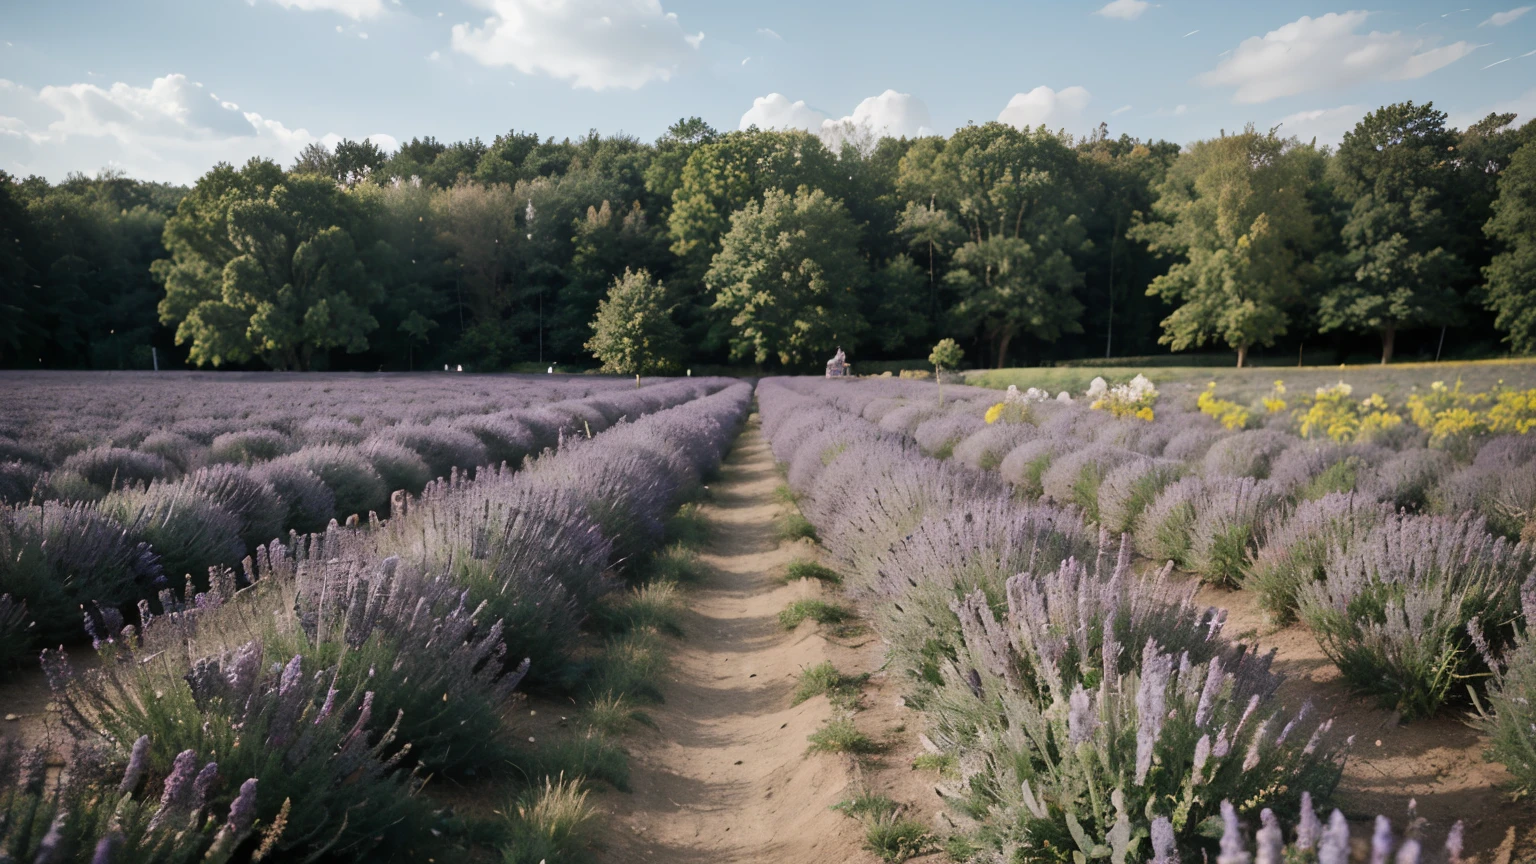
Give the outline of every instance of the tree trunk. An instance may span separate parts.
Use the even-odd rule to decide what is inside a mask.
[[[1013,334],[1012,328],[1002,331],[997,353],[996,368],[1000,369],[1005,368],[1004,364]]]
[[[1237,368],[1244,368],[1249,345],[1241,345],[1237,347]]]
[[[1395,325],[1387,325],[1382,332],[1382,353],[1381,364],[1386,366],[1391,360],[1393,355],[1395,343],[1395,335],[1396,329]]]

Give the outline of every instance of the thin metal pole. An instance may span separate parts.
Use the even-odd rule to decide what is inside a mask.
[[[1441,354],[1443,347],[1444,339],[1446,331],[1446,325],[1442,325],[1441,333],[1439,338],[1439,342],[1437,346],[1436,362],[1440,362]]]

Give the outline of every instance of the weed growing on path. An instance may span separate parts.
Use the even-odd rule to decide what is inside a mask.
[[[837,572],[816,562],[804,560],[795,560],[787,566],[785,582],[806,579],[812,579],[830,584],[841,584],[842,578]]]
[[[802,672],[796,689],[793,695],[791,705],[797,705],[816,696],[825,694],[833,705],[850,709],[858,700],[860,688],[869,678],[867,673],[854,676],[845,676],[830,662],[824,662]]]
[[[779,620],[786,630],[794,630],[805,620],[809,618],[823,625],[841,624],[851,620],[854,616],[851,610],[843,606],[816,599],[796,600],[779,613]]]
[[[566,780],[562,774],[558,779],[546,779],[542,788],[536,787],[527,791],[510,806],[505,814],[510,839],[503,848],[503,861],[507,864],[541,864],[552,861],[567,862],[581,860],[597,825],[597,811],[588,801],[588,792],[575,780]]]
[[[789,512],[780,517],[778,529],[778,536],[780,540],[795,541],[803,538],[817,541],[817,534],[815,528],[803,515],[797,512]]]
[[[843,718],[829,721],[820,729],[808,736],[811,745],[807,752],[843,753],[853,755],[871,755],[884,751],[884,746],[857,729],[850,719]]]

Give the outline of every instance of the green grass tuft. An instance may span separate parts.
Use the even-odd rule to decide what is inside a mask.
[[[815,527],[801,514],[797,512],[789,512],[780,517],[778,529],[779,539],[792,541],[804,538],[816,541],[818,537]]]
[[[606,735],[595,730],[589,730],[583,734],[548,740],[518,751],[509,761],[515,773],[527,778],[531,786],[553,777],[569,777],[603,781],[622,791],[628,791],[629,771],[628,758],[622,749],[610,741]]]
[[[868,792],[862,792],[852,798],[836,803],[831,809],[853,818],[867,817],[876,818],[895,814],[900,809],[896,802],[885,796]]]
[[[708,541],[709,525],[700,512],[699,504],[691,502],[683,504],[668,521],[665,527],[665,541],[670,544],[677,544],[690,549],[698,549]]]
[[[809,618],[823,625],[841,624],[854,618],[852,611],[843,606],[816,599],[796,600],[779,613],[779,621],[786,630],[794,630],[805,620]]]
[[[598,824],[598,812],[588,801],[588,793],[579,782],[561,776],[557,779],[546,778],[543,786],[529,789],[505,810],[508,840],[501,851],[504,864],[567,864],[587,860],[587,852]]]
[[[869,675],[846,676],[839,672],[831,662],[824,662],[802,672],[796,689],[792,697],[792,705],[797,705],[816,696],[825,694],[834,705],[850,709],[858,699],[860,686],[868,679]]]
[[[791,581],[803,579],[812,579],[831,584],[841,584],[842,578],[837,572],[825,566],[815,562],[806,560],[796,560],[787,565],[786,576],[787,581]]]
[[[878,753],[884,750],[883,746],[856,728],[852,721],[848,719],[830,720],[820,729],[808,736],[810,743],[809,752],[841,753],[855,755],[866,755]]]
[[[931,770],[943,775],[953,774],[956,767],[956,760],[954,756],[946,754],[923,753],[913,758],[912,765],[913,770]]]
[[[789,488],[787,484],[780,484],[774,490],[773,495],[776,501],[782,504],[789,505],[795,505],[798,501],[798,496]]]
[[[937,839],[921,823],[892,814],[871,819],[866,826],[865,847],[884,862],[902,862],[937,848]]]
[[[644,725],[655,729],[655,722],[647,715],[634,707],[630,700],[623,696],[606,693],[592,699],[582,710],[582,720],[588,727],[608,735],[621,735],[629,731],[636,725]]]
[[[697,584],[705,579],[707,571],[695,550],[681,543],[674,543],[653,554],[647,563],[645,571],[648,582],[670,582],[680,584]]]
[[[662,636],[655,629],[636,629],[612,640],[593,664],[588,677],[588,693],[594,696],[622,697],[638,702],[659,703],[663,699],[657,682],[669,666],[667,647]]]

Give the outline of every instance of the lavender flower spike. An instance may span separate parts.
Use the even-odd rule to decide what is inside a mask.
[[[1318,864],[1348,864],[1350,853],[1349,828],[1346,820],[1341,811],[1335,809],[1331,814],[1327,828],[1323,831],[1318,848]]]
[[[257,815],[256,808],[256,798],[258,783],[257,778],[250,778],[243,783],[237,796],[230,806],[227,824],[233,826],[237,834],[242,834],[250,830],[253,825]]]
[[[1256,836],[1257,853],[1255,864],[1282,864],[1284,839],[1278,820],[1272,810],[1265,808],[1260,813],[1262,825]]]
[[[1171,822],[1168,818],[1160,816],[1153,820],[1151,827],[1151,838],[1154,854],[1151,864],[1181,864],[1177,853],[1175,835]]]
[[[1445,847],[1449,861],[1453,864],[1461,864],[1464,847],[1464,824],[1459,819],[1450,830],[1445,843]]]
[[[1296,830],[1296,848],[1303,851],[1315,849],[1321,834],[1321,825],[1314,810],[1310,792],[1303,791],[1301,797],[1299,821]]]
[[[114,864],[124,844],[123,834],[115,830],[109,833],[98,842],[92,858],[92,864]]]
[[[130,794],[142,780],[147,767],[148,752],[151,740],[147,734],[134,741],[128,765],[119,788],[119,793]]]
[[[1378,815],[1375,820],[1371,844],[1370,864],[1386,864],[1392,848],[1393,842],[1390,821],[1384,816]]]
[[[1070,698],[1069,720],[1069,741],[1074,746],[1079,745],[1091,739],[1099,724],[1094,709],[1092,697],[1079,682]]]
[[[1221,802],[1221,813],[1224,824],[1224,830],[1220,842],[1220,851],[1216,860],[1217,864],[1250,864],[1251,857],[1245,848],[1235,809],[1227,800]]]
[[[216,762],[209,761],[199,773],[193,783],[190,810],[195,813],[201,810],[206,805],[208,795],[218,776],[218,766]]]

